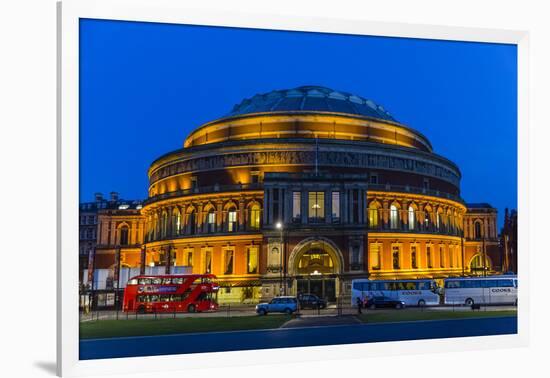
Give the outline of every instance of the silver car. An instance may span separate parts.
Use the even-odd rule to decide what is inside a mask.
[[[289,315],[297,311],[298,306],[296,297],[288,296],[282,296],[273,298],[269,303],[261,303],[256,306],[256,312],[260,315],[265,315],[271,312],[285,313]]]

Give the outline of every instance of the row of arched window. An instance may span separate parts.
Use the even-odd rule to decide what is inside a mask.
[[[427,204],[423,210],[419,210],[418,206],[413,203],[408,205],[408,207],[403,209],[398,202],[393,202],[388,208],[384,208],[376,199],[369,203],[368,210],[368,227],[372,230],[385,230],[418,231],[440,232],[444,233],[457,234],[462,230],[462,217],[458,215],[456,211],[452,211],[450,208],[445,211],[442,207],[435,208]]]
[[[201,210],[199,206],[189,205],[184,208],[177,206],[169,208],[147,215],[146,228],[146,240],[150,241],[179,236],[188,235],[219,233],[229,233],[260,230],[261,224],[261,206],[258,201],[254,200],[248,202],[241,212],[235,201],[228,201],[222,206],[217,206],[209,201]]]

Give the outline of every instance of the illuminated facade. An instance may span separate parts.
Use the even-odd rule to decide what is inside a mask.
[[[419,132],[399,123],[379,105],[355,95],[315,86],[308,86],[257,95],[235,106],[229,115],[200,126],[188,135],[182,148],[160,157],[149,166],[149,195],[142,208],[100,212],[96,267],[111,268],[124,264],[129,267],[165,266],[168,273],[175,267],[186,266],[195,273],[211,272],[219,277],[221,288],[219,302],[254,302],[283,293],[313,292],[332,300],[349,295],[351,279],[361,277],[382,279],[456,276],[498,270],[498,240],[496,232],[496,210],[485,204],[466,205],[460,196],[460,170],[454,163],[434,153],[428,139]]]

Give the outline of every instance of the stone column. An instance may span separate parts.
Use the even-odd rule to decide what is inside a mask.
[[[170,269],[172,264],[172,260],[171,256],[172,252],[172,246],[165,246],[164,248],[166,256],[166,261],[165,272],[166,274],[170,274]]]
[[[146,246],[144,245],[141,246],[140,265],[140,273],[141,275],[145,274],[146,258]]]
[[[300,202],[301,210],[301,223],[303,224],[307,224],[308,222],[308,195],[308,191],[306,190],[302,190],[301,193],[301,198]]]
[[[245,199],[241,197],[239,200],[238,205],[238,230],[244,230],[245,228]]]

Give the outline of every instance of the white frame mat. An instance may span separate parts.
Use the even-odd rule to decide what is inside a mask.
[[[58,213],[57,288],[58,292],[57,315],[57,371],[59,375],[72,376],[196,369],[210,366],[212,360],[216,360],[216,367],[264,364],[278,361],[287,363],[309,361],[354,359],[379,356],[473,350],[526,346],[528,342],[529,327],[528,318],[529,309],[528,242],[527,220],[529,216],[528,195],[528,145],[528,33],[524,31],[496,30],[427,25],[372,22],[354,19],[328,19],[287,16],[276,14],[216,11],[192,8],[186,2],[175,0],[117,0],[105,1],[83,0],[58,2]],[[78,252],[79,156],[79,18],[86,18],[216,26],[363,35],[516,44],[518,49],[518,197],[520,254],[518,263],[521,282],[519,289],[518,334],[514,335],[475,337],[297,348],[291,348],[195,354],[79,361],[78,270]]]

